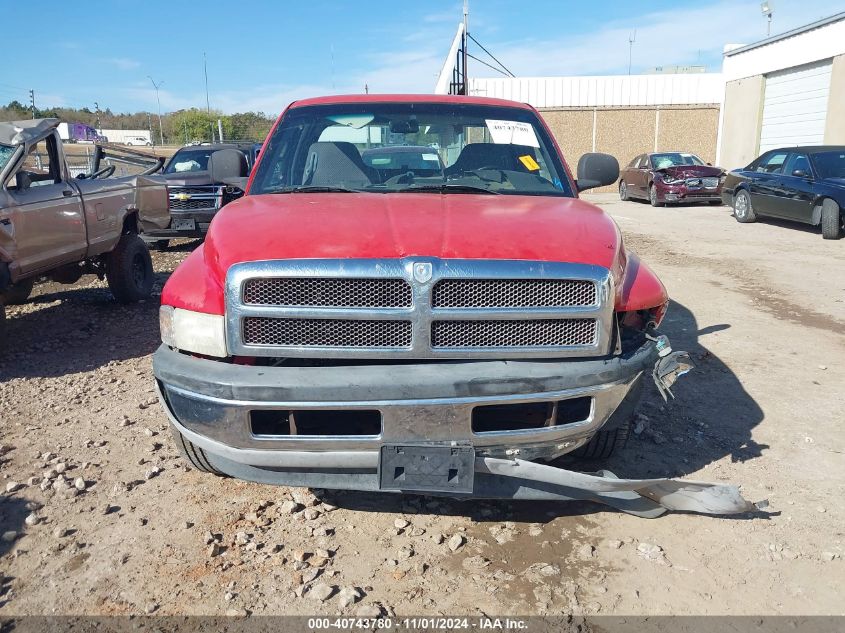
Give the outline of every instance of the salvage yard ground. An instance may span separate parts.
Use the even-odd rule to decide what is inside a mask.
[[[627,243],[657,270],[674,300],[663,328],[676,348],[690,351],[698,369],[678,382],[675,401],[665,405],[651,389],[626,452],[607,466],[621,477],[671,476],[739,483],[750,500],[770,499],[769,515],[718,518],[676,514],[646,521],[585,503],[464,503],[420,498],[307,492],[215,478],[188,470],[177,452],[152,388],[151,355],[158,344],[157,303],[117,306],[102,283],[74,286],[39,285],[29,305],[8,308],[8,348],[0,357],[0,495],[0,614],[236,614],[376,613],[441,614],[615,613],[620,614],[844,614],[845,512],[842,502],[845,441],[845,241],[824,241],[814,229],[783,223],[736,224],[726,207],[655,208],[609,195],[591,195],[619,222]],[[186,241],[153,256],[160,284],[196,243]]]

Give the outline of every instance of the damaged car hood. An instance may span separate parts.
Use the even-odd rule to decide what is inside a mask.
[[[44,119],[35,119],[18,121],[0,122],[0,144],[8,145],[12,146],[36,143],[51,134],[53,129],[57,128],[60,122],[55,118],[46,118]]]
[[[719,176],[726,172],[721,168],[707,165],[678,165],[680,166],[667,167],[655,170],[656,172],[668,174],[676,178],[681,178],[714,177]]]

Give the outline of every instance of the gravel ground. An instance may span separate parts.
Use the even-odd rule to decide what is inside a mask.
[[[414,497],[319,493],[214,478],[189,469],[178,455],[152,387],[151,355],[158,343],[157,302],[125,307],[114,304],[103,284],[95,280],[71,286],[38,285],[30,304],[8,308],[8,345],[0,357],[0,614],[467,614],[844,614],[841,587],[845,586],[842,490],[845,394],[845,242],[823,241],[816,231],[784,223],[737,224],[726,207],[654,208],[608,195],[591,196],[617,218],[627,243],[660,274],[674,301],[663,328],[678,349],[688,349],[699,367],[676,385],[677,400],[666,405],[650,390],[627,450],[607,466],[621,476],[675,476],[740,483],[747,498],[770,500],[770,516],[718,518],[676,514],[653,520],[638,519],[588,503],[461,503]],[[186,241],[153,256],[160,284],[196,244]]]

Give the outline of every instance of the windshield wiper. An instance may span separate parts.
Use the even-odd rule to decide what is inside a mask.
[[[441,184],[437,185],[419,185],[393,191],[391,193],[435,192],[444,194],[449,193],[479,193],[495,195],[502,195],[498,192],[494,191],[482,187],[478,187],[470,185],[448,184]]]
[[[330,186],[296,186],[292,187],[284,187],[268,191],[265,193],[359,193],[359,191],[342,187]]]

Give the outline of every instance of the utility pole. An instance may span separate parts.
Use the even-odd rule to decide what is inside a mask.
[[[767,19],[767,39],[771,34],[771,28],[773,13],[773,2],[770,0],[768,1],[761,2],[761,12]]]
[[[158,107],[158,115],[160,134],[160,144],[163,145],[163,128],[161,114],[161,109],[159,95],[159,88],[164,82],[162,81],[157,84],[152,78],[149,74],[148,77],[155,88]]]
[[[210,104],[208,86],[207,63],[207,57],[206,52],[203,52],[204,77],[205,81],[205,87],[207,107],[207,115],[209,115],[209,121],[211,133],[211,142],[214,143],[214,127],[213,123],[210,119]]]
[[[634,29],[632,34],[629,37],[629,56],[628,73],[629,77],[631,75],[632,61],[632,53],[633,45],[636,40],[636,29]]]
[[[29,92],[30,100],[30,106],[32,119],[36,119],[36,114],[34,94],[34,90],[30,88]]]
[[[99,107],[98,102],[94,102],[95,107],[96,119],[96,129],[98,130],[98,134],[100,133],[99,130],[101,129],[100,116],[100,111]]]

